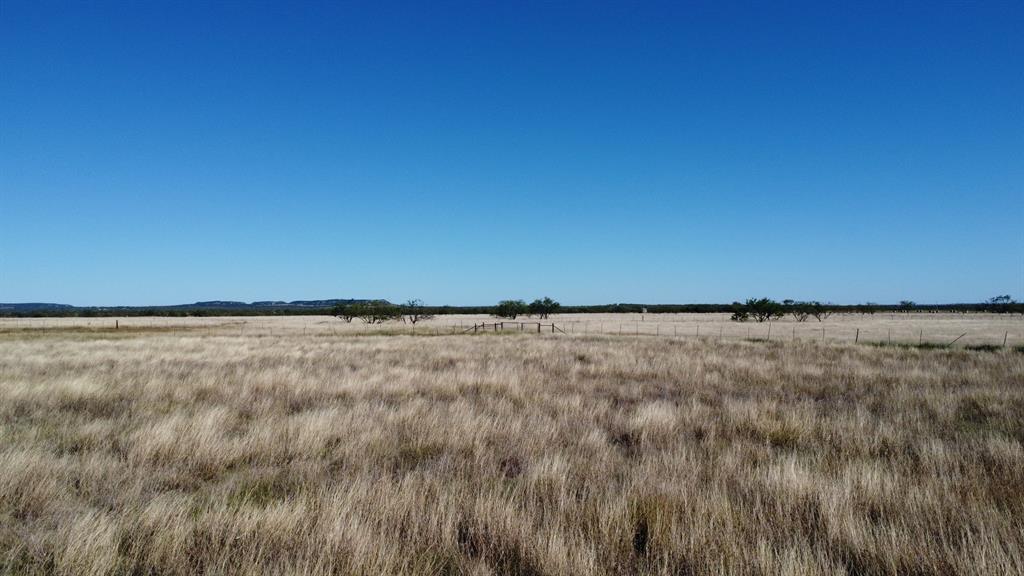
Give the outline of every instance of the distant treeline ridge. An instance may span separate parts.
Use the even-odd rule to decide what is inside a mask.
[[[356,304],[376,303],[389,304],[386,300],[354,300],[310,300],[310,304],[280,303],[258,303],[214,302],[185,305],[149,307],[79,307],[55,304],[0,304],[0,317],[92,317],[137,316],[181,317],[294,315],[331,315],[341,306]],[[906,301],[898,304],[818,304],[824,309],[834,313],[869,314],[891,312],[961,312],[1024,313],[1024,303],[992,300],[980,303],[921,304]],[[653,314],[676,313],[736,313],[738,303],[726,304],[648,304],[619,303],[600,305],[559,305],[557,313],[644,313]],[[420,305],[419,312],[429,315],[475,314],[495,315],[499,313],[499,306],[438,306]]]

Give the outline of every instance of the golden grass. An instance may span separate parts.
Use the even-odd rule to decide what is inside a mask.
[[[30,338],[9,334],[0,340],[0,572],[25,574],[1021,574],[1024,562],[1024,354],[1012,351],[920,350],[860,346],[597,336],[504,335],[494,336],[221,335],[186,332],[112,334],[57,331]]]
[[[801,323],[788,316],[771,323],[731,322],[729,314],[706,313],[652,314],[609,313],[605,314],[557,314],[542,322],[546,324],[553,322],[572,335],[602,334],[647,337],[701,337],[725,340],[770,339],[774,341],[811,341],[831,343],[868,343],[947,344],[960,337],[957,346],[1002,346],[1004,338],[1008,347],[1024,346],[1024,316],[1009,314],[970,313],[916,313],[836,314],[821,322],[811,320]],[[188,331],[196,334],[248,336],[399,334],[424,335],[449,335],[462,333],[464,329],[480,323],[492,324],[501,320],[485,315],[442,315],[415,325],[393,322],[370,326],[357,319],[349,323],[330,316],[197,317],[61,318],[0,318],[0,338],[9,335],[23,337],[42,332],[62,332],[73,334],[139,333]],[[537,318],[521,318],[509,322],[508,328],[514,330],[513,322],[538,322]]]

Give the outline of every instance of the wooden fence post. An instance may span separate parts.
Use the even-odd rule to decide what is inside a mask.
[[[857,329],[855,339],[855,344],[859,342],[859,333],[860,329],[858,327]]]

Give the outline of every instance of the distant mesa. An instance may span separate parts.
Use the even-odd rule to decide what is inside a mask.
[[[51,303],[0,303],[0,312],[27,312],[53,310],[66,310],[75,308],[71,305]]]
[[[50,303],[0,303],[0,314],[24,314],[82,310],[101,310],[105,311],[120,310],[126,311],[155,310],[252,310],[318,308],[329,308],[339,305],[362,303],[382,300],[364,299],[325,299],[323,300],[275,301],[258,301],[250,303],[239,301],[202,301],[189,304],[149,306],[75,306],[66,304]]]

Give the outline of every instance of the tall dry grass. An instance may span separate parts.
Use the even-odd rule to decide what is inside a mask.
[[[1024,356],[1014,351],[915,350],[830,345],[571,336],[209,336],[199,333],[83,334],[63,332],[0,335],[0,570],[13,574],[1017,574],[1024,570]]]
[[[948,344],[955,340],[957,346],[1024,346],[1024,316],[1013,314],[972,313],[916,313],[835,314],[821,321],[798,322],[791,316],[764,323],[730,321],[730,314],[708,313],[675,313],[655,314],[619,313],[555,314],[541,322],[548,324],[553,322],[566,332],[575,335],[601,334],[646,337],[709,337],[725,340],[770,339],[776,341],[810,341],[832,343]],[[87,337],[89,333],[110,335],[119,332],[126,336],[134,332],[187,332],[194,335],[260,336],[364,335],[368,334],[455,335],[479,323],[491,324],[502,320],[486,315],[458,315],[438,315],[415,325],[399,321],[380,324],[367,324],[357,319],[349,322],[330,316],[161,317],[120,317],[0,318],[0,334],[15,333],[26,339],[37,332],[48,333],[61,330]],[[538,317],[520,317],[506,323],[506,329],[515,331],[517,322],[538,323]],[[526,325],[524,330],[536,330],[535,325]]]

